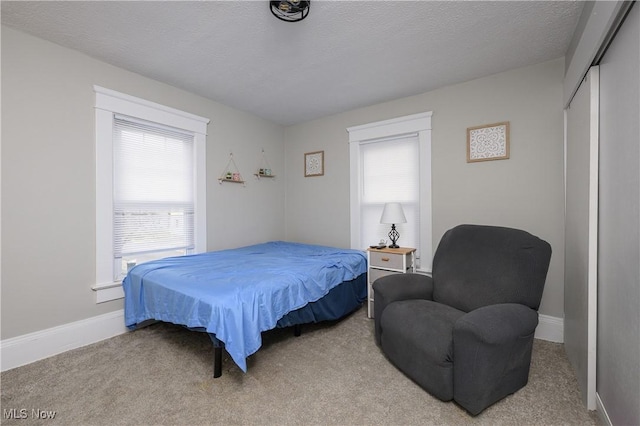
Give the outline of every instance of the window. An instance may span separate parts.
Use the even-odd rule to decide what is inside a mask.
[[[206,234],[205,151],[207,119],[106,89],[94,86],[96,94],[96,284],[93,288],[97,293],[98,303],[123,297],[120,283],[130,268],[136,264],[159,258],[206,251]]]
[[[396,226],[400,234],[399,245],[407,247],[416,247],[417,268],[430,273],[432,252],[431,231],[431,159],[430,112],[348,128],[350,143],[351,193],[351,248],[362,249],[376,243],[382,239],[388,240],[389,224],[379,224],[385,202],[401,202],[407,222]]]
[[[360,206],[360,221],[362,247],[377,243],[381,239],[388,240],[390,225],[380,223],[381,215],[385,202],[401,202],[407,223],[396,224],[400,237],[399,243],[406,247],[417,247],[419,243],[420,204],[419,193],[419,147],[417,135],[413,135],[387,140],[378,140],[360,143],[360,162],[362,170],[362,178]]]
[[[121,280],[132,266],[145,261],[171,256],[191,254],[195,248],[194,235],[193,134],[181,132],[176,129],[166,128],[154,123],[144,123],[125,116],[115,116],[113,139],[113,171],[114,282]]]

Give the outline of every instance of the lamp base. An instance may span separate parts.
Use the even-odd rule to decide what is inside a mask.
[[[387,247],[392,248],[399,248],[399,247],[396,243],[396,242],[399,238],[399,234],[396,229],[395,224],[392,224],[391,230],[388,235],[390,240],[391,240],[391,244]]]

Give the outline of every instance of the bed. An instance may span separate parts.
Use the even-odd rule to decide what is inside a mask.
[[[226,351],[242,371],[247,372],[246,358],[257,351],[262,343],[261,332],[278,327],[286,327],[341,318],[358,308],[366,298],[366,256],[362,251],[280,241],[275,241],[245,247],[163,259],[140,264],[130,270],[123,282],[125,297],[125,325],[132,330],[151,319],[182,325],[190,329],[208,333],[214,345],[214,378],[221,375],[222,349]]]

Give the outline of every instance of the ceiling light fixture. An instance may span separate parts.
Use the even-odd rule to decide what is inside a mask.
[[[305,1],[303,0],[270,0],[270,9],[273,15],[279,19],[288,22],[295,22],[303,20],[308,15],[310,8],[310,0]]]

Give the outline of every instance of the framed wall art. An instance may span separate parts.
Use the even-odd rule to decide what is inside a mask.
[[[499,123],[491,124],[467,128],[467,162],[474,162],[494,160],[508,159],[510,154],[509,137],[509,122],[503,122]]]
[[[324,151],[315,151],[317,152],[304,153],[304,165],[305,177],[309,177],[320,176],[324,175]]]

